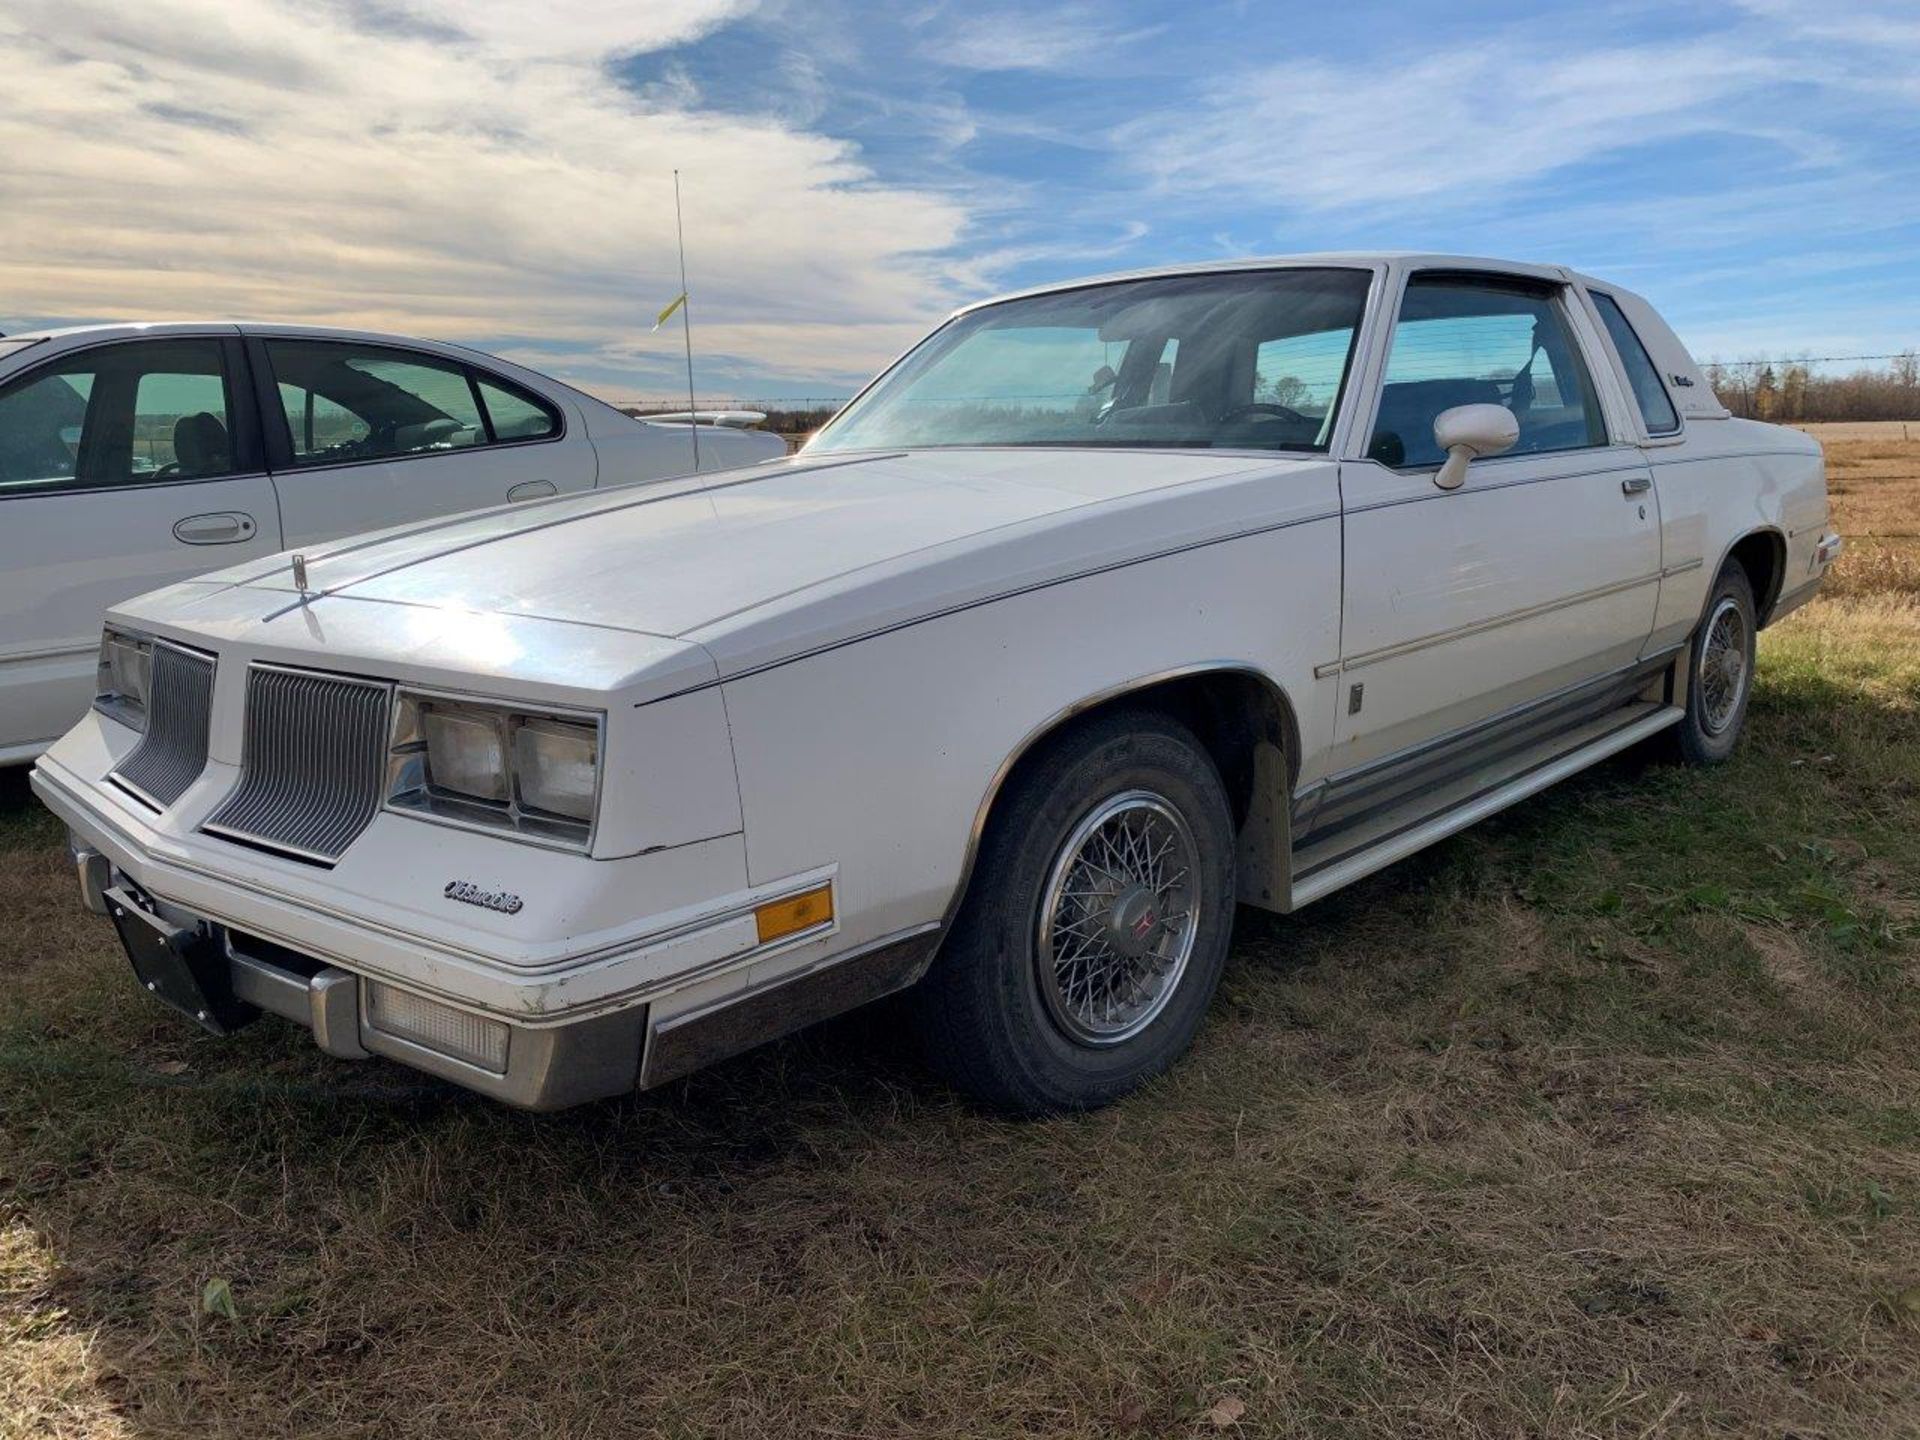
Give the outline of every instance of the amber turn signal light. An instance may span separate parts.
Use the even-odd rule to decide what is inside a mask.
[[[831,886],[823,886],[758,906],[754,912],[759,943],[764,944],[822,925],[833,919]]]

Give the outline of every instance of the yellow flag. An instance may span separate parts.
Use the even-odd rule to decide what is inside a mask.
[[[653,328],[656,332],[662,326],[685,304],[688,297],[684,291],[659,313]]]

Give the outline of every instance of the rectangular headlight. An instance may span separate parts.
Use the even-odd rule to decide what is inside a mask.
[[[426,750],[427,780],[434,788],[468,798],[505,805],[511,794],[504,735],[506,716],[493,710],[434,702],[423,706],[420,723]]]
[[[152,641],[109,628],[103,634],[98,663],[95,705],[105,713],[134,729],[144,730],[152,665]]]
[[[597,800],[600,739],[598,718],[556,714],[401,690],[398,697],[389,763],[388,806],[462,824],[512,830],[525,838],[583,847],[590,836]]]
[[[521,806],[586,822],[591,821],[597,785],[597,733],[593,726],[565,721],[522,716],[513,728],[514,770]]]

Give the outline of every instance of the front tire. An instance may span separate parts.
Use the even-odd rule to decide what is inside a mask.
[[[1224,969],[1233,916],[1233,825],[1224,789],[1209,756],[1188,729],[1157,713],[1134,711],[1103,716],[1075,727],[1027,759],[996,805],[957,921],[931,971],[910,997],[910,1012],[930,1063],[955,1087],[993,1108],[1023,1115],[1082,1110],[1108,1104],[1168,1068],[1189,1047]]]
[[[1691,640],[1684,717],[1671,731],[1673,752],[1680,761],[1698,766],[1723,763],[1734,751],[1744,726],[1755,671],[1757,622],[1752,586],[1746,572],[1738,562],[1729,562],[1718,578],[1701,623]]]

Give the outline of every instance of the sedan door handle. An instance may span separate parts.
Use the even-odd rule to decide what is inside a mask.
[[[257,531],[257,524],[250,515],[243,512],[214,512],[182,518],[172,527],[176,539],[186,544],[203,545],[234,543],[250,539]]]
[[[551,496],[557,493],[556,486],[550,480],[540,479],[520,483],[513,486],[507,491],[507,500],[514,503]]]
[[[1652,488],[1652,478],[1647,476],[1634,476],[1620,482],[1623,495],[1632,496],[1643,494]]]

